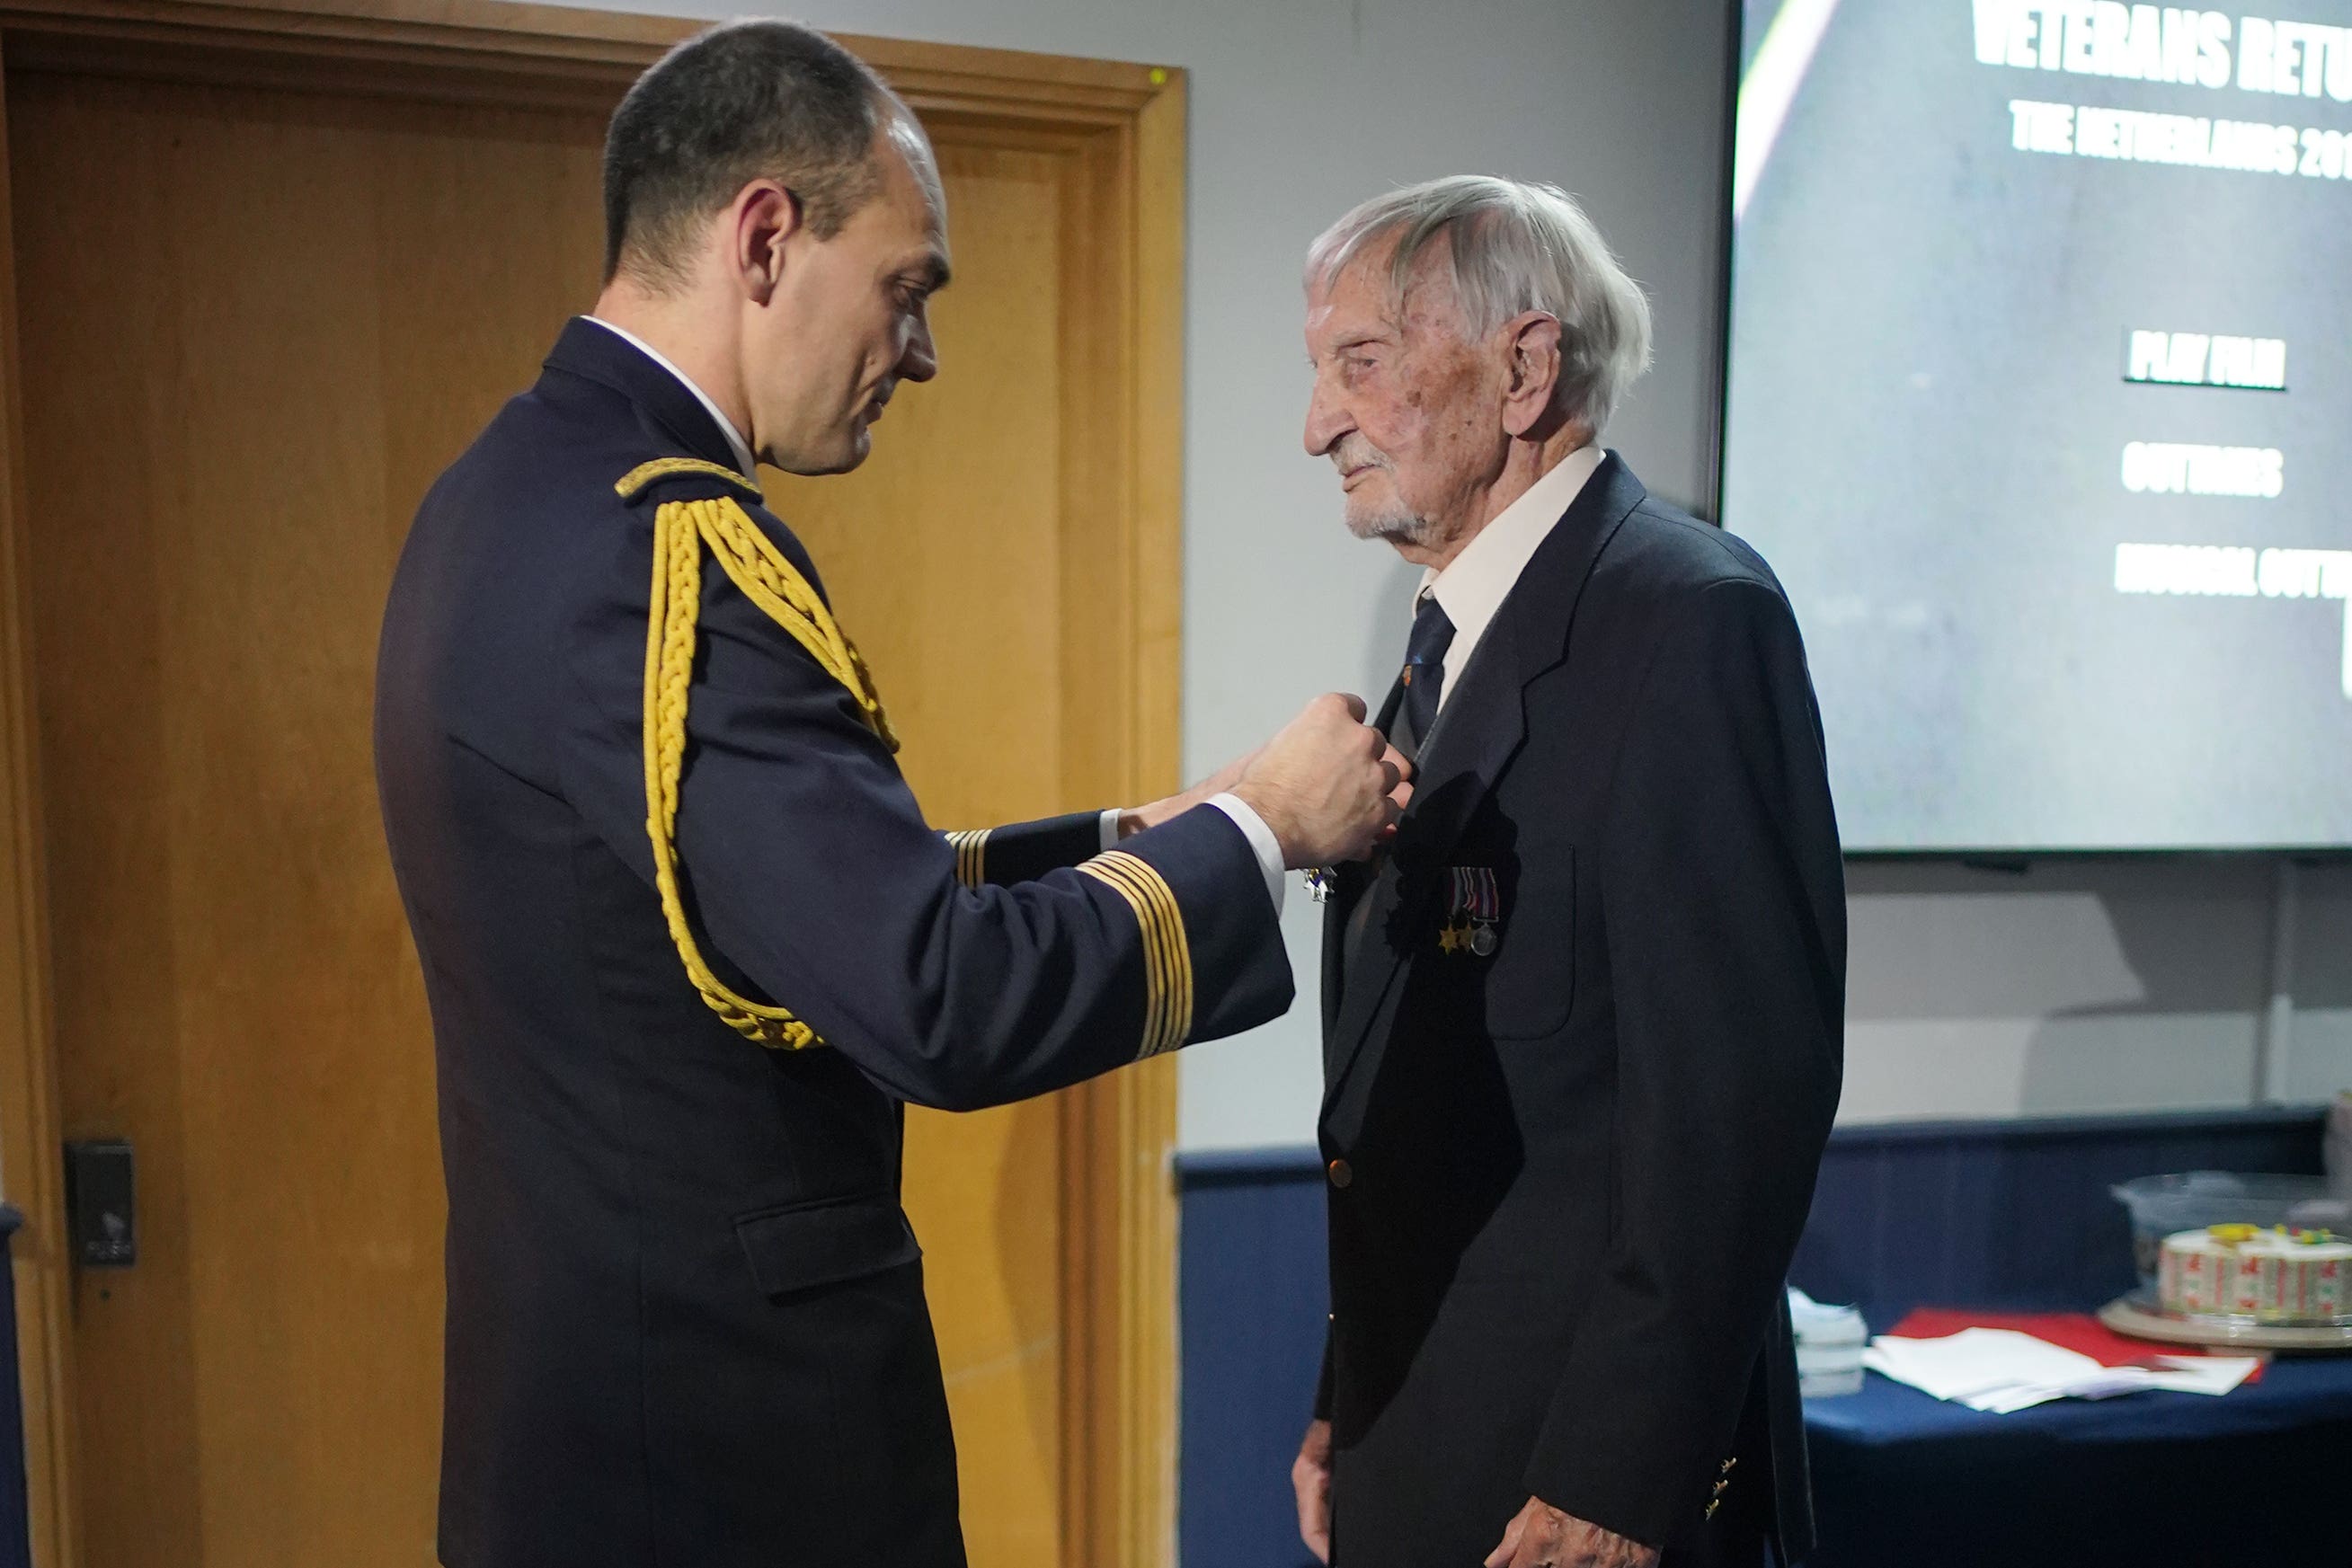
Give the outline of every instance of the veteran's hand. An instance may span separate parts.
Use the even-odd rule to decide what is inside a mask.
[[[1330,1421],[1319,1419],[1310,1422],[1291,1471],[1302,1541],[1318,1562],[1328,1563],[1330,1553],[1329,1517],[1332,1432]]]
[[[1277,839],[1289,869],[1318,867],[1363,858],[1391,833],[1410,797],[1410,767],[1379,732],[1363,723],[1367,709],[1360,697],[1332,693],[1314,700],[1244,767],[1232,791],[1256,811]]]
[[[1661,1555],[1657,1549],[1642,1545],[1531,1498],[1510,1524],[1500,1545],[1486,1561],[1485,1568],[1655,1568]]]

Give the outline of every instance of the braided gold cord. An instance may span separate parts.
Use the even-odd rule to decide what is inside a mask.
[[[701,459],[681,456],[670,456],[649,461],[634,469],[615,484],[615,490],[625,499],[634,497],[636,493],[656,480],[680,475],[690,475],[720,479],[757,497],[762,494],[754,482],[735,468]]]
[[[668,504],[691,507],[698,532],[730,579],[774,622],[793,636],[856,701],[866,722],[894,753],[899,748],[865,663],[811,585],[730,497]]]
[[[866,723],[893,752],[899,748],[868,668],[814,588],[731,496],[665,502],[656,508],[645,683],[644,750],[648,832],[658,894],[674,945],[697,991],[730,1028],[770,1049],[803,1050],[824,1045],[813,1028],[784,1007],[751,1001],[730,989],[708,966],[687,915],[678,877],[676,833],[702,590],[701,554],[706,545],[733,583],[851,695]],[[1140,1056],[1155,1055],[1184,1044],[1191,1032],[1193,1007],[1192,964],[1179,904],[1163,876],[1149,863],[1123,852],[1108,852],[1076,868],[1109,887],[1133,911],[1142,936],[1146,996]],[[643,465],[615,486],[625,498],[662,477],[683,474],[717,477],[758,494],[740,474],[698,459],[667,458]],[[970,887],[984,881],[986,832],[948,834],[958,857],[958,879]]]
[[[731,1029],[772,1049],[802,1050],[824,1044],[811,1027],[785,1008],[753,1002],[727,987],[705,962],[686,914],[677,875],[675,835],[701,595],[700,553],[706,543],[735,584],[852,694],[869,727],[895,751],[898,747],[868,671],[811,585],[731,497],[664,502],[656,512],[645,689],[644,749],[649,836],[658,893],[672,939],[698,993]],[[650,463],[621,483],[624,496],[643,486],[662,465]],[[669,459],[681,471],[710,468],[741,481],[741,476],[689,459]]]

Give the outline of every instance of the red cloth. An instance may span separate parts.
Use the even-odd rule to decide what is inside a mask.
[[[2086,1313],[2000,1313],[1942,1308],[1917,1308],[1908,1314],[1888,1333],[1905,1338],[1941,1338],[1971,1327],[2015,1330],[2088,1356],[2106,1366],[2130,1365],[2156,1355],[2243,1354],[2248,1353],[2140,1340],[2121,1335]],[[2259,1364],[2246,1381],[2249,1385],[2261,1379],[2263,1369]]]

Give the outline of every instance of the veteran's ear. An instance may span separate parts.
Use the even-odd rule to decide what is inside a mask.
[[[1503,419],[1507,432],[1515,437],[1539,436],[1549,433],[1543,427],[1554,415],[1561,371],[1561,326],[1558,319],[1548,312],[1529,310],[1507,322],[1498,333],[1507,358]]]

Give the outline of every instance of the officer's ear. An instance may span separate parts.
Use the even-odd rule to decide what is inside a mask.
[[[719,218],[729,238],[730,270],[753,303],[765,306],[782,281],[787,243],[802,228],[803,217],[798,199],[787,187],[770,178],[747,183]]]

